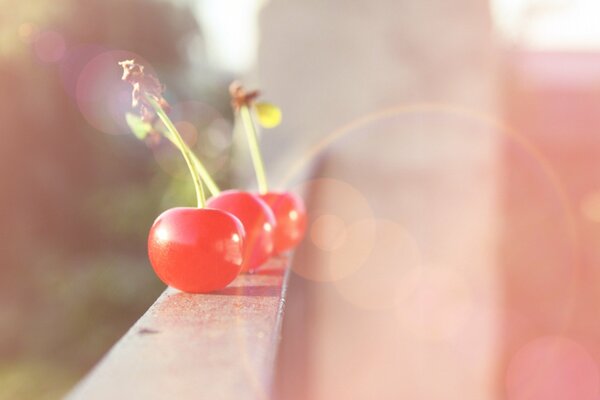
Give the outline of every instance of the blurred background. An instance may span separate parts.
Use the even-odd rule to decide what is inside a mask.
[[[294,268],[277,391],[282,399],[309,398],[582,399],[600,399],[600,323],[597,318],[600,251],[600,138],[600,25],[598,0],[334,0],[320,1],[168,0],[0,1],[0,184],[0,399],[53,399],[64,395],[148,307],[163,289],[146,260],[146,234],[154,218],[165,208],[193,203],[193,191],[179,155],[165,143],[146,145],[128,133],[124,117],[130,106],[130,93],[116,62],[136,57],[161,78],[178,127],[223,187],[255,185],[243,146],[234,135],[226,86],[239,77],[284,109],[284,124],[262,138],[272,180],[309,189],[312,225]],[[301,183],[299,170],[320,160],[319,180]]]

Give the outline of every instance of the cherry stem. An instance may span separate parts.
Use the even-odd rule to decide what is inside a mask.
[[[157,115],[171,135],[177,142],[176,147],[178,147],[184,158],[193,180],[196,194],[198,208],[204,208],[206,201],[202,182],[195,163],[192,161],[193,155],[183,140],[180,134],[173,123],[156,100],[151,97],[152,96],[145,95],[145,99],[150,103]]]
[[[266,194],[268,191],[268,187],[264,164],[258,142],[256,127],[249,108],[247,104],[240,107],[240,114],[247,138],[256,175],[260,194]]]
[[[196,170],[199,175],[206,186],[211,195],[215,196],[222,192],[213,179],[208,171],[198,157],[188,148],[188,154],[191,155],[192,162],[195,164]],[[165,136],[177,147],[182,151],[179,145],[179,141],[169,132],[166,133],[169,133]]]

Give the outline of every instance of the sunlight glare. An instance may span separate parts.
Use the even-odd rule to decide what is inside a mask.
[[[548,50],[591,50],[600,48],[600,25],[597,21],[600,10],[600,1],[595,0],[493,0],[491,5],[493,18],[501,37],[520,47]]]

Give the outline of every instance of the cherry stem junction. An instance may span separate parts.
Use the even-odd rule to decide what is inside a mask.
[[[248,142],[252,160],[253,162],[258,184],[259,192],[261,194],[266,194],[268,191],[268,186],[264,164],[258,143],[257,130],[248,105],[243,104],[239,109],[242,122]]]
[[[195,157],[183,140],[180,134],[170,119],[156,100],[150,96],[145,95],[145,99],[149,102],[152,107],[161,121],[165,126],[169,133],[170,139],[176,141],[176,147],[178,147],[184,158],[193,180],[196,194],[198,208],[204,208],[206,201],[203,186],[197,166],[200,162],[194,162],[193,159]]]

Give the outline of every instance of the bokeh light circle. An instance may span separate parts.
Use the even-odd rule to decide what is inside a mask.
[[[33,43],[34,52],[40,61],[47,63],[54,63],[60,61],[65,54],[66,48],[66,44],[64,38],[60,33],[53,31],[44,31],[37,34]]]
[[[177,147],[166,140],[162,140],[161,142],[155,145],[151,146],[152,153],[156,162],[163,172],[176,179],[189,179],[190,174],[187,168],[185,161]]]
[[[580,211],[583,217],[590,222],[600,223],[600,189],[587,194],[583,199],[580,205]]]
[[[229,121],[224,118],[220,118],[212,121],[206,129],[207,138],[212,147],[221,152],[226,150],[232,146],[233,138],[233,129],[232,125]]]
[[[135,59],[146,67],[146,71],[151,74],[155,74],[150,65],[137,54],[130,52],[118,50],[104,51],[88,60],[77,75],[75,90],[75,99],[80,112],[89,124],[100,131],[109,134],[125,134],[129,132],[125,119],[126,112],[131,112],[131,87],[128,83],[121,81],[122,70],[118,62],[127,59]]]
[[[178,121],[174,123],[174,124],[181,136],[185,143],[190,147],[194,147],[198,141],[199,134],[197,129],[195,125],[189,121],[181,120],[183,121]]]
[[[226,120],[218,110],[206,103],[195,100],[186,100],[171,104],[169,115],[185,141],[214,178],[223,169],[228,166],[230,159],[230,149],[232,141],[231,123]],[[171,176],[181,177],[182,169],[186,168],[180,153],[168,140],[163,140],[159,146],[153,147],[154,155],[160,167]],[[187,169],[183,173],[188,174]]]
[[[19,27],[17,32],[21,40],[25,43],[33,43],[37,37],[39,30],[35,24],[31,23],[22,23]]]
[[[470,234],[480,227],[484,236],[473,238],[484,245],[477,248],[477,256],[490,261],[489,265],[501,273],[512,294],[510,301],[517,302],[524,313],[533,312],[556,323],[560,330],[565,329],[575,309],[579,278],[583,277],[581,241],[571,201],[557,171],[540,149],[524,135],[492,115],[450,104],[438,103],[417,103],[390,107],[362,116],[330,132],[308,148],[291,166],[281,178],[280,187],[306,173],[314,162],[336,146],[362,135],[371,142],[381,139],[382,146],[391,145],[384,135],[410,135],[430,158],[432,151],[442,149],[438,155],[446,157],[448,182],[466,172],[493,186],[487,198],[476,185],[452,186],[453,193],[460,193],[452,199],[470,215],[460,191],[476,200],[475,206],[482,205],[481,212],[484,217],[460,222],[461,213],[445,212],[444,217],[455,221],[438,230],[441,234],[432,245],[421,242],[428,262],[453,265],[472,262],[468,260],[468,252],[458,251],[455,244],[464,245],[469,240],[462,240],[465,236],[452,230],[464,230]],[[368,195],[370,187],[376,189],[386,182],[373,169],[381,168],[382,175],[388,173],[385,161],[372,163],[366,180],[361,177],[364,167],[361,161],[369,162],[378,151],[372,147],[369,152],[355,144],[333,152],[332,162],[347,161],[340,174],[350,174],[361,182],[360,186]],[[502,184],[516,177],[530,180],[522,185],[523,191],[518,193],[520,203],[534,206],[510,211],[513,220],[508,221],[505,213],[508,202]],[[469,160],[476,160],[482,168],[473,169],[451,168],[458,153],[452,153],[451,148],[461,149],[465,140],[481,141],[481,145],[467,147]],[[420,151],[404,152],[400,158],[388,151],[386,157],[400,159],[395,165],[404,168],[428,166]],[[438,123],[448,122],[417,136],[410,129],[402,130],[390,125],[400,122],[429,123],[431,118]],[[395,217],[395,205],[384,196],[371,200],[379,215]],[[513,156],[518,153],[518,169],[493,170],[504,161],[503,156]],[[475,285],[480,276],[486,276],[484,272],[478,273],[474,270],[466,272]],[[497,249],[500,253],[500,263],[496,264],[488,254]],[[408,197],[395,194],[403,203],[412,206]],[[530,290],[532,278],[543,290]],[[446,133],[465,135],[457,141]],[[428,226],[421,231],[415,230],[421,240]],[[513,177],[502,176],[509,171],[515,172]],[[526,268],[534,263],[540,263],[536,269]],[[435,140],[436,145],[433,149],[427,144]],[[391,189],[401,192],[400,184]],[[450,206],[446,200],[440,209]],[[491,135],[488,141],[481,133]],[[537,196],[532,203],[531,193]],[[460,128],[452,131],[452,126]]]
[[[347,228],[345,222],[339,216],[326,214],[318,217],[311,225],[309,234],[310,238],[315,245],[321,249],[327,251],[333,251],[341,247],[345,242],[347,235]]]
[[[539,399],[548,400],[597,400],[600,395],[600,382],[598,366],[584,347],[572,339],[560,336],[547,336],[533,340],[521,348],[514,356],[510,362],[507,373],[506,382],[507,400],[535,400]]]
[[[362,193],[346,182],[339,180],[327,178],[319,178],[299,185],[294,189],[299,193],[309,193],[313,196],[307,201],[308,211],[307,237],[302,244],[302,250],[297,252],[293,266],[294,272],[308,279],[322,282],[339,280],[350,274],[362,266],[373,248],[375,237],[374,225],[357,224],[357,222],[367,219],[372,219],[372,211],[368,202]],[[343,231],[342,237],[335,237]]]
[[[446,341],[454,339],[464,328],[474,312],[474,297],[470,285],[465,276],[456,269],[448,266],[426,265],[410,269],[397,286],[395,302],[395,313],[401,326],[412,333],[416,338],[434,341]]]
[[[78,80],[82,71],[91,60],[97,56],[111,50],[107,48],[99,45],[75,45],[69,47],[59,65],[59,72],[62,85],[65,92],[69,97],[75,100]]]
[[[374,232],[374,242],[371,250],[359,268],[341,279],[334,282],[334,286],[345,300],[360,308],[369,309],[390,309],[394,307],[394,301],[397,295],[398,285],[404,278],[405,273],[421,263],[421,254],[417,242],[413,236],[399,224],[393,221],[380,219],[364,219],[351,225],[348,231],[365,232]]]

